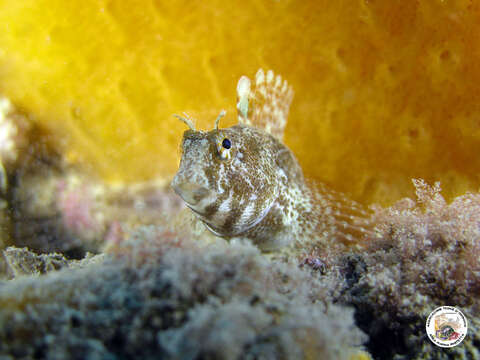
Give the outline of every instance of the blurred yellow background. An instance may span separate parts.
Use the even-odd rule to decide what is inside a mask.
[[[365,203],[376,201],[387,203],[412,193],[411,177],[441,182],[447,196],[478,189],[480,160],[480,3],[467,1],[379,1],[375,0],[315,1],[170,1],[94,0],[76,1],[54,0],[0,0],[0,91],[54,134],[69,160],[82,165],[110,181],[130,182],[173,176],[179,161],[179,145],[185,125],[171,116],[185,111],[197,119],[197,128],[209,130],[222,107],[228,111],[220,126],[235,124],[235,86],[240,75],[253,76],[258,68],[272,69],[293,84],[295,94],[285,140],[298,157],[307,177],[325,182]]]

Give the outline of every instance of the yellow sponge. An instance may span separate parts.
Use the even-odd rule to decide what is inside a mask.
[[[79,1],[49,0],[2,0],[0,4],[0,92],[33,116],[38,123],[50,129],[70,161],[82,164],[109,181],[140,181],[158,177],[168,178],[174,174],[179,160],[178,147],[185,126],[171,115],[185,111],[198,119],[197,128],[211,129],[215,118],[223,107],[229,112],[221,127],[235,123],[235,85],[241,75],[253,76],[258,68],[272,69],[290,81],[296,92],[286,133],[286,142],[297,155],[308,177],[325,182],[363,202],[391,202],[401,196],[411,195],[410,177],[441,181],[447,196],[478,189],[480,162],[480,43],[476,37],[480,32],[480,10],[474,1],[379,1],[357,0],[329,1],[247,0],[240,2],[213,0],[208,2],[176,1],[93,0]]]

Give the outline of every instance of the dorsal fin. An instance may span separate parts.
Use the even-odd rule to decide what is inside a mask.
[[[243,75],[239,80],[237,86],[237,106],[239,123],[247,125],[261,129],[271,134],[282,141],[288,115],[290,104],[293,98],[293,90],[286,80],[282,80],[280,75],[275,76],[272,70],[267,71],[266,75],[261,68],[256,74],[254,83],[252,88],[250,79]]]
[[[366,239],[371,239],[376,237],[374,229],[375,225],[372,219],[372,211],[358,203],[350,199],[345,195],[330,188],[323,184],[315,184],[315,192],[314,197],[321,211],[321,215],[324,219],[319,223],[323,225],[327,224],[330,228],[331,236],[345,244],[354,242],[361,245]]]

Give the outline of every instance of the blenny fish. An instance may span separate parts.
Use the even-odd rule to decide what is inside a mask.
[[[293,153],[282,141],[289,110],[293,97],[293,91],[287,82],[270,70],[266,73],[259,69],[253,82],[244,75],[238,80],[237,91],[238,124],[228,128],[218,128],[219,121],[225,112],[219,114],[211,131],[197,131],[191,118],[175,115],[190,127],[183,133],[182,154],[179,169],[171,184],[174,190],[213,234],[225,238],[247,238],[264,251],[271,251],[318,236],[350,240],[363,236],[366,230],[357,220],[365,218],[365,213],[356,203],[320,184],[308,186],[298,162]]]

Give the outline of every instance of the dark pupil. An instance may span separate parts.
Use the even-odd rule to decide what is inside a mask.
[[[229,139],[225,138],[224,140],[223,138],[222,145],[223,147],[227,149],[230,149],[231,147],[231,141]]]

